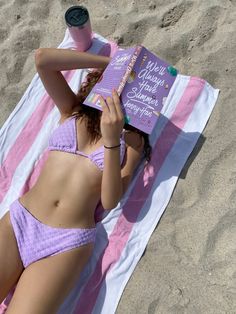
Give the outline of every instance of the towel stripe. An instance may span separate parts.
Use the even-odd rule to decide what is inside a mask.
[[[81,294],[74,312],[76,314],[83,313],[87,314],[92,313],[93,308],[106,275],[112,268],[119,259],[127,242],[133,226],[136,221],[141,210],[144,205],[146,200],[157,177],[159,171],[182,129],[187,121],[204,86],[204,81],[202,80],[197,86],[194,78],[190,78],[189,82],[170,120],[165,126],[153,149],[153,158],[150,163],[154,170],[155,175],[149,179],[149,184],[144,187],[142,173],[139,176],[135,186],[131,193],[115,226],[112,233],[110,234],[108,246],[105,249],[101,254],[94,271],[90,277]],[[140,201],[137,205],[137,194]],[[179,129],[179,133],[175,131]]]
[[[0,177],[4,177],[6,179],[2,182],[0,192],[0,201],[1,203],[4,197],[11,185],[12,179],[15,171],[19,164],[27,153],[35,140],[47,117],[50,112],[54,107],[54,103],[47,93],[42,98],[36,109],[26,123],[10,149],[7,155],[5,160],[1,166],[0,171]],[[74,73],[74,71],[68,71],[64,74],[66,79],[66,80],[70,80]],[[29,129],[32,132],[28,132]]]

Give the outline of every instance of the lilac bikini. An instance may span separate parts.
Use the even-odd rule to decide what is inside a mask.
[[[104,167],[104,146],[99,147],[99,148],[90,154],[86,154],[78,150],[77,151],[76,121],[76,117],[72,117],[67,120],[58,127],[53,133],[49,141],[49,145],[48,150],[58,150],[70,153],[81,155],[88,158],[102,171]],[[121,145],[120,148],[120,160],[121,164],[122,164],[125,153],[124,130],[122,136],[120,140]]]
[[[20,255],[25,268],[34,262],[46,257],[55,255],[81,246],[95,241],[96,228],[60,228],[52,227],[41,222],[35,217],[20,203],[19,199],[16,199],[10,206],[10,217],[17,242]],[[49,140],[49,150],[56,150],[81,155],[88,158],[102,171],[104,167],[104,149],[103,145],[89,155],[77,150],[76,121],[76,117],[73,116],[60,125],[53,132]],[[125,150],[124,131],[121,138],[120,155],[121,165],[125,154]]]
[[[96,228],[85,229],[77,228],[55,228],[42,223],[27,210],[17,199],[10,206],[10,218],[14,230],[17,243],[22,262],[25,268],[32,263],[48,256],[52,256],[83,245],[95,241]]]

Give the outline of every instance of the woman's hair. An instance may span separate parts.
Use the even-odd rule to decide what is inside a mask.
[[[95,108],[88,106],[82,104],[93,87],[100,79],[105,69],[94,69],[88,73],[85,82],[82,83],[80,88],[77,94],[78,104],[82,105],[79,111],[76,115],[85,121],[87,129],[89,133],[90,137],[90,142],[93,143],[100,139],[101,137],[100,124],[100,120],[102,112]],[[124,124],[124,129],[129,130],[136,132],[141,135],[144,139],[144,146],[143,153],[146,160],[147,164],[151,159],[152,148],[149,142],[149,136],[145,133],[128,124]]]

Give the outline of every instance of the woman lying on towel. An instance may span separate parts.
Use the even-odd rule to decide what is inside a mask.
[[[49,140],[49,151],[48,158],[40,175],[34,187],[11,204],[10,209],[0,221],[0,304],[17,282],[16,290],[6,313],[55,313],[78,280],[81,272],[91,255],[93,249],[96,233],[96,229],[94,217],[95,208],[100,200],[104,209],[110,210],[116,207],[126,190],[136,167],[144,156],[147,162],[150,160],[151,152],[148,135],[124,123],[124,117],[117,92],[113,90],[112,97],[100,98],[102,111],[83,105],[85,98],[96,83],[109,62],[111,58],[65,49],[41,48],[36,51],[35,62],[37,70],[46,90],[58,108],[61,115],[59,127],[55,129]],[[62,75],[61,71],[81,68],[95,68],[88,74],[77,95],[73,92]]]

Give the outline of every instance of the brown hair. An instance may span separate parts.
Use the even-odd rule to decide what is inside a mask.
[[[80,88],[77,94],[78,103],[81,107],[78,113],[75,114],[83,120],[85,120],[86,126],[90,136],[90,143],[96,143],[101,137],[100,124],[100,120],[102,112],[98,109],[83,105],[85,99],[93,87],[100,79],[105,69],[94,69],[87,74],[85,82],[82,83]],[[124,124],[124,129],[129,130],[136,132],[141,135],[144,139],[144,147],[143,152],[145,160],[147,164],[151,159],[152,148],[149,142],[149,136],[145,133],[128,124]]]

